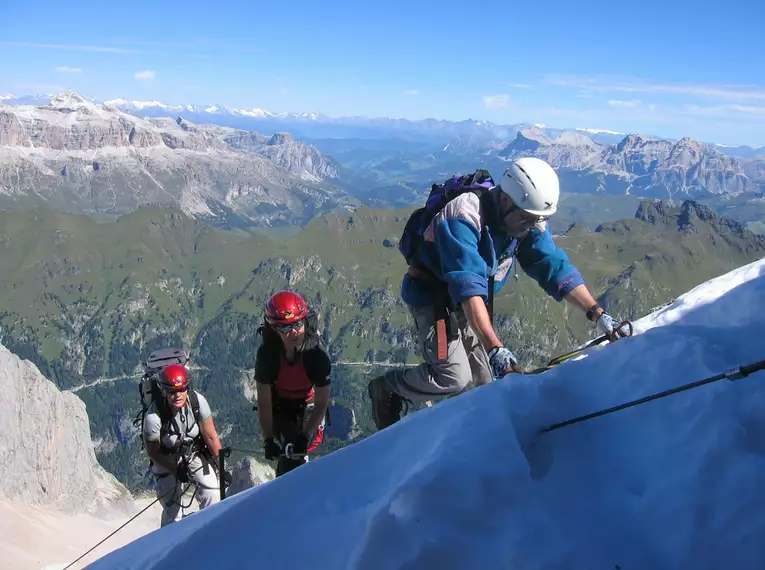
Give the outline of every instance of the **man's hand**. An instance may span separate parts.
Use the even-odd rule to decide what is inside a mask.
[[[627,337],[631,335],[631,331],[630,326],[626,323],[620,326],[620,322],[604,312],[597,320],[596,325],[599,332],[606,335],[611,342],[615,342],[621,338]]]
[[[264,442],[264,452],[266,460],[275,460],[279,458],[282,452],[280,447],[273,438],[267,438]]]
[[[488,354],[493,376],[494,376],[495,380],[500,378],[509,373],[516,372],[520,372],[517,360],[511,351],[505,347],[494,347]]]
[[[176,467],[176,471],[175,476],[177,480],[182,483],[189,483],[190,477],[189,466],[185,460],[181,459]]]
[[[308,437],[303,434],[299,434],[293,442],[292,449],[292,454],[303,454],[307,453],[308,441]]]

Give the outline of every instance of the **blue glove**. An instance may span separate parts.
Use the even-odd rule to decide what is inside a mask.
[[[490,365],[492,370],[492,374],[496,380],[501,378],[506,374],[519,371],[517,367],[518,361],[510,350],[505,347],[494,347],[488,354]]]
[[[605,334],[612,343],[622,338],[627,337],[631,335],[631,327],[626,323],[620,326],[620,322],[615,319],[606,313],[602,313],[596,322],[597,329],[601,334]]]

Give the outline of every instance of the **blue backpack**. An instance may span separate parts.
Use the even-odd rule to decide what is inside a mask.
[[[416,264],[420,248],[424,240],[423,235],[428,226],[439,211],[449,202],[458,196],[467,192],[475,192],[479,197],[487,190],[493,188],[495,184],[488,170],[480,169],[474,173],[467,175],[455,175],[441,184],[433,184],[425,205],[413,212],[406,224],[399,242],[399,250],[410,265]]]

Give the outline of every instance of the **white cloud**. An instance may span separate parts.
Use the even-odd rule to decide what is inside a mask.
[[[505,107],[509,102],[509,96],[506,94],[498,94],[494,95],[485,95],[482,97],[484,106],[490,109],[499,109]]]
[[[529,84],[515,83],[509,83],[508,86],[510,87],[524,89],[529,89],[533,86]]]
[[[12,47],[24,47],[48,49],[86,51],[90,51],[116,53],[129,54],[142,53],[142,50],[95,46],[65,45],[61,44],[51,44],[24,42],[0,42],[0,45]]]
[[[573,87],[590,91],[634,93],[648,93],[702,97],[730,101],[753,100],[765,100],[765,86],[755,86],[704,84],[688,84],[659,82],[643,78],[618,77],[602,76],[595,77],[573,76],[552,76],[547,78],[546,82],[553,85]]]
[[[155,71],[147,70],[143,71],[137,72],[132,76],[137,80],[150,80],[154,79],[156,74]]]
[[[626,108],[632,108],[636,107],[641,104],[641,100],[608,100],[607,102],[609,106],[615,107]]]
[[[691,105],[687,105],[683,107],[683,112],[688,114],[701,116],[714,117],[741,117],[753,117],[751,118],[761,117],[765,118],[765,106],[742,105],[736,104],[728,104],[726,105],[705,106]]]
[[[404,92],[408,95],[419,95],[420,93],[420,91],[416,89],[408,89]]]
[[[81,68],[65,66],[57,66],[55,69],[56,72],[65,73],[72,73],[76,74],[83,73],[83,71]]]

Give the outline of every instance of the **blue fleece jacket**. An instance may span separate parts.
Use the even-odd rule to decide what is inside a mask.
[[[516,259],[525,273],[537,282],[543,290],[557,301],[561,301],[568,292],[584,282],[582,275],[571,263],[566,253],[555,245],[548,225],[544,230],[534,227],[523,238],[515,239],[503,236],[501,229],[490,228],[480,215],[479,199],[474,194],[464,194],[451,201],[435,218],[425,234],[425,242],[420,249],[420,261],[446,285],[451,306],[455,307],[468,297],[479,296],[488,299],[488,276],[495,275],[494,292],[499,292],[510,277]],[[401,297],[409,306],[419,307],[432,304],[436,293],[437,283],[406,274],[402,283]]]

